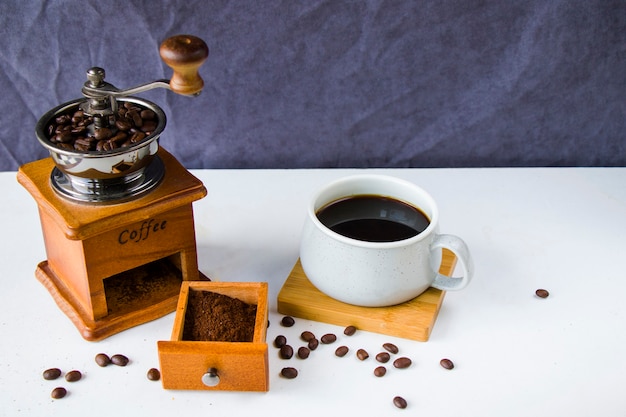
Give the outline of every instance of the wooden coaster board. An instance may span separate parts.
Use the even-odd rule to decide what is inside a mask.
[[[431,287],[414,299],[399,305],[387,307],[363,307],[347,304],[336,300],[319,291],[307,278],[298,259],[280,291],[277,298],[277,304],[278,312],[282,314],[342,326],[355,325],[358,329],[419,341],[428,341],[446,292]],[[439,273],[446,275],[452,275],[456,262],[456,258],[451,252],[444,250]]]

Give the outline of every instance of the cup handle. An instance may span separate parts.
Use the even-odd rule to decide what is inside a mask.
[[[468,248],[465,242],[457,236],[443,234],[436,236],[430,246],[431,252],[445,248],[449,250],[456,256],[462,271],[462,276],[458,278],[454,277],[449,277],[441,274],[435,270],[436,275],[432,286],[441,290],[460,290],[466,287],[471,280],[474,272],[473,262]]]

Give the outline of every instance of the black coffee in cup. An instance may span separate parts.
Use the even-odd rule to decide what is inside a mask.
[[[407,239],[417,235],[426,229],[430,223],[429,218],[418,208],[393,198],[375,195],[357,195],[336,200],[320,208],[316,214],[319,220],[328,228],[344,236],[357,240],[373,242],[389,242]]]

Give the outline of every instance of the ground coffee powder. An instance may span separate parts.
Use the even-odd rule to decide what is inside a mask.
[[[253,338],[257,306],[246,303],[238,299],[209,291],[197,291],[193,290],[189,292],[187,310],[185,316],[183,334],[183,340],[196,341],[252,342]]]

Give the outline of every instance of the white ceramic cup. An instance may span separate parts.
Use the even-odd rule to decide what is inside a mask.
[[[469,250],[464,241],[457,236],[438,234],[439,214],[436,203],[427,192],[410,182],[390,176],[365,174],[346,177],[330,183],[317,192],[309,203],[301,240],[300,259],[304,272],[313,285],[322,292],[339,301],[355,305],[370,307],[390,306],[412,300],[431,286],[443,290],[460,290],[470,282],[473,274],[473,265]],[[353,239],[335,232],[323,224],[318,218],[316,212],[330,203],[350,196],[373,195],[393,198],[418,208],[429,218],[430,223],[423,232],[407,239],[388,242],[375,242]],[[460,278],[444,276],[438,273],[442,257],[442,248],[448,249],[455,255],[462,274]]]

